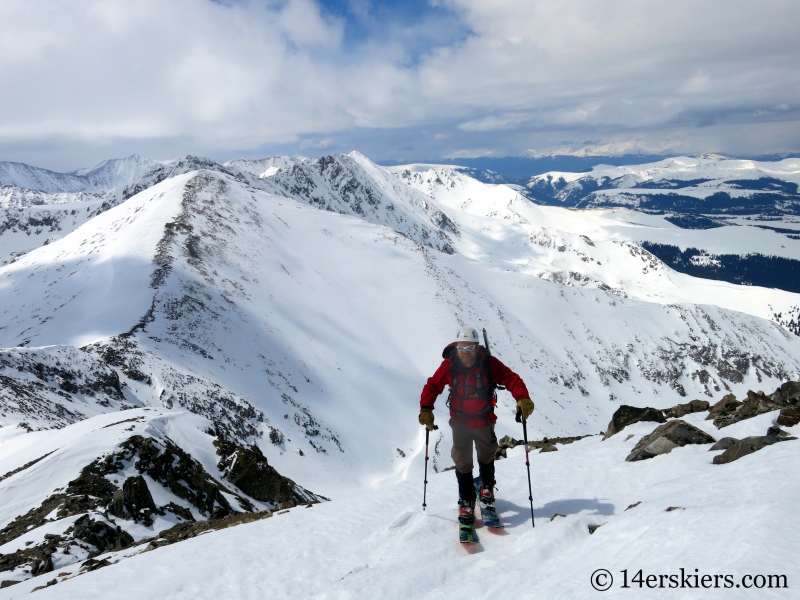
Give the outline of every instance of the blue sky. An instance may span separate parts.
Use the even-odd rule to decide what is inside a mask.
[[[4,84],[4,102],[0,104],[0,160],[15,160],[64,171],[135,152],[159,160],[192,153],[222,160],[282,153],[311,155],[358,150],[376,160],[428,160],[494,156],[724,153],[736,156],[800,151],[800,36],[796,35],[800,6],[797,1],[691,0],[459,0],[384,2],[373,0],[139,0],[77,0],[45,3],[5,0],[0,5],[0,76]]]

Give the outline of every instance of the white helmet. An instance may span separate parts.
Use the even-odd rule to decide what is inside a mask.
[[[460,327],[455,337],[454,342],[462,342],[466,341],[473,342],[479,345],[480,339],[477,330],[471,327],[465,327]]]

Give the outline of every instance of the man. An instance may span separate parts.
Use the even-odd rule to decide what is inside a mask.
[[[419,422],[432,431],[434,424],[433,405],[446,386],[451,387],[447,403],[450,409],[450,424],[453,436],[452,458],[455,464],[459,490],[459,521],[464,524],[473,524],[476,492],[473,480],[473,442],[477,451],[481,484],[480,493],[482,501],[488,504],[493,504],[495,479],[494,458],[499,447],[494,431],[494,425],[497,419],[494,413],[496,384],[505,386],[517,402],[517,408],[526,420],[535,408],[524,383],[520,377],[481,347],[477,330],[471,327],[460,327],[454,341],[445,347],[442,354],[444,360],[435,373],[426,383],[421,393]]]

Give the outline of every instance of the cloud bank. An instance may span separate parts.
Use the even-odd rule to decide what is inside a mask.
[[[193,151],[227,159],[236,154],[359,149],[377,158],[536,154],[583,149],[751,154],[800,150],[800,36],[796,35],[800,4],[794,0],[739,1],[653,0],[441,0],[394,17],[382,5],[361,0],[342,7],[306,0],[212,2],[208,0],[52,0],[47,3],[7,0],[0,4],[0,71],[5,95],[0,107],[0,159],[46,162],[53,168],[76,168],[110,153],[140,151],[158,159]]]

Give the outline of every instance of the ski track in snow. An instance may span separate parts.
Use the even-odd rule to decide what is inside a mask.
[[[411,598],[463,598],[466,594],[478,598],[597,598],[589,579],[597,568],[610,571],[616,582],[602,597],[702,598],[794,598],[799,574],[796,561],[800,524],[793,511],[800,484],[791,474],[800,464],[797,441],[777,444],[728,465],[712,465],[708,445],[675,448],[670,454],[631,464],[623,460],[641,436],[652,430],[653,423],[639,423],[603,442],[598,435],[560,448],[558,452],[530,455],[536,527],[532,528],[522,447],[509,451],[509,459],[498,461],[497,507],[508,528],[503,536],[478,528],[480,544],[472,554],[458,544],[455,503],[456,483],[452,473],[429,474],[428,512],[421,510],[422,462],[419,455],[405,482],[376,491],[367,491],[308,509],[300,507],[269,519],[206,535],[138,556],[37,592],[37,598],[263,598]],[[688,573],[732,575],[736,584],[745,575],[787,575],[788,590],[709,589],[621,589],[623,568],[632,576],[641,568],[646,575],[679,574],[682,567]],[[761,435],[774,420],[774,412],[723,429],[725,436]],[[34,579],[0,591],[0,598],[24,597],[38,581]],[[720,438],[722,433],[696,413],[684,419]],[[588,525],[602,525],[591,536]]]

